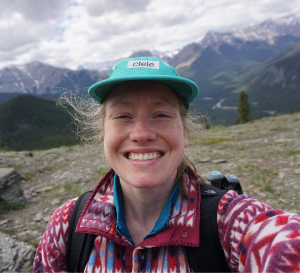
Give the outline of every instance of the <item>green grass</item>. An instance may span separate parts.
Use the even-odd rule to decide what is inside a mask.
[[[292,156],[296,156],[300,154],[300,150],[295,150],[293,151],[288,151],[286,154],[286,156],[291,157]]]
[[[18,171],[21,171],[25,168],[23,164],[18,162],[16,163],[15,163],[11,166]]]
[[[273,189],[272,182],[273,180],[275,175],[277,175],[277,172],[265,166],[252,166],[252,180],[255,181],[255,185],[259,187],[263,191],[273,193],[274,191],[274,187]]]
[[[22,201],[18,201],[20,202],[1,202],[0,205],[0,214],[2,214],[8,211],[13,210],[19,210],[23,209],[26,205],[26,203]]]
[[[60,158],[61,155],[59,154],[54,154],[52,157],[53,160]]]
[[[18,231],[16,229],[8,228],[1,228],[0,231],[1,232],[6,234],[10,236],[16,235]]]
[[[57,167],[53,165],[47,165],[43,167],[38,170],[40,174],[41,173],[44,173],[46,171],[50,171],[56,169]]]
[[[233,149],[240,151],[244,151],[248,150],[248,147],[242,146],[234,146]]]
[[[25,272],[32,272],[33,270],[33,266],[30,266],[26,268],[22,268],[22,271]]]
[[[110,167],[100,167],[94,170],[94,171],[101,176],[104,176],[110,169]]]
[[[291,131],[294,129],[290,127],[283,126],[277,125],[279,126],[273,127],[269,130],[272,131]]]
[[[37,176],[36,178],[35,173],[29,172],[30,173],[25,173],[24,175],[24,179],[27,181],[32,181],[30,182],[36,183],[37,181]]]
[[[36,238],[28,238],[24,240],[25,242],[29,244],[34,246],[36,249],[38,247],[40,240]]]
[[[45,194],[49,194],[56,195],[62,192],[61,191],[61,190],[71,198],[74,198],[79,196],[83,193],[86,192],[86,188],[85,190],[80,184],[85,182],[84,180],[80,179],[79,180],[73,181],[66,181],[63,183],[51,189],[48,193],[43,193]]]
[[[74,146],[68,146],[66,147],[67,151],[73,151],[74,150]]]
[[[216,144],[218,143],[227,142],[234,141],[237,139],[231,138],[226,138],[220,137],[222,138],[207,138],[203,140],[203,144],[208,145]]]

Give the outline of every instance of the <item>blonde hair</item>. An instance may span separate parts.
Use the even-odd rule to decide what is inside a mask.
[[[75,133],[80,142],[88,146],[97,145],[103,142],[104,135],[105,117],[106,104],[104,103],[100,104],[86,94],[86,95],[69,92],[62,94],[57,103],[57,105],[62,107],[67,110],[72,117],[77,129]],[[185,173],[197,183],[204,183],[204,179],[197,174],[196,168],[185,154],[177,170],[176,181],[179,181],[182,197],[187,198],[186,188],[185,186],[186,182]],[[189,138],[194,137],[202,137],[203,126],[200,122],[196,122],[199,116],[191,114],[180,98],[180,113],[183,125]]]

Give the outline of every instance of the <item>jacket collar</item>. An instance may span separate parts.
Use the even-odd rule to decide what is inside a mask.
[[[183,199],[180,193],[179,187],[174,189],[170,198],[156,224],[152,231],[138,247],[142,247],[170,245],[199,246],[200,212],[200,204],[201,200],[200,185],[195,183],[186,173],[186,188],[188,195],[188,199]],[[120,205],[122,201],[119,198],[120,194],[116,194],[122,189],[114,180],[115,174],[113,170],[110,170],[99,183],[91,195],[80,217],[76,228],[76,232],[94,234],[98,236],[102,236],[115,242],[124,245],[132,245],[132,241],[126,225],[124,230],[119,227],[124,227],[125,218],[122,219],[122,210]]]

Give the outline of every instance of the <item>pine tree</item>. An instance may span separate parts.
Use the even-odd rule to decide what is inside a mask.
[[[251,115],[250,116],[251,110],[250,105],[248,101],[248,96],[247,94],[244,90],[240,92],[240,95],[238,104],[237,111],[239,114],[239,115],[235,123],[236,124],[242,123],[246,123],[252,120],[253,119]]]
[[[201,122],[201,123],[203,127],[203,128],[207,129],[207,130],[211,128],[211,123],[209,117],[205,115],[202,119]]]

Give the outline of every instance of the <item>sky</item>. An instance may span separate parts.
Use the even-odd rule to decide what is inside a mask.
[[[12,65],[24,64],[37,61],[60,67],[66,67],[72,69],[77,69],[79,65],[88,62],[100,62],[127,57],[134,51],[143,50],[155,50],[166,52],[181,48],[189,43],[201,40],[209,30],[221,32],[227,31],[238,25],[250,25],[257,24],[269,18],[279,18],[300,11],[300,0],[294,0],[140,0],[0,0],[0,68]]]

